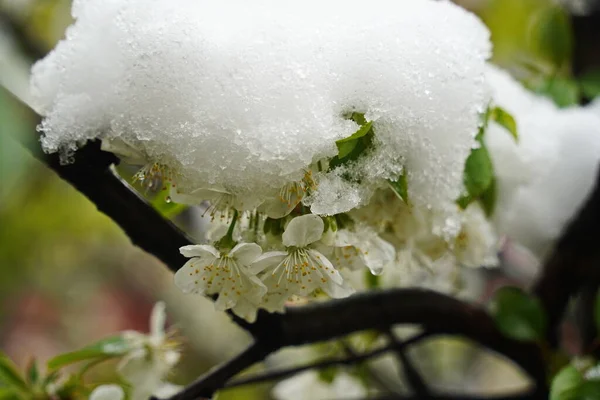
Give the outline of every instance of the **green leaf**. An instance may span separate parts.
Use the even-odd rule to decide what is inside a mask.
[[[19,372],[15,364],[4,354],[0,352],[0,382],[14,390],[23,391],[29,391],[27,384]]]
[[[76,362],[93,359],[101,357],[115,357],[123,355],[132,349],[128,342],[121,336],[115,336],[100,341],[94,344],[73,352],[62,354],[48,361],[48,369],[53,370]]]
[[[372,289],[378,288],[380,284],[380,277],[381,276],[372,274],[370,270],[366,269],[365,272],[365,283],[367,287],[367,288]]]
[[[600,381],[594,381],[590,380],[585,382],[577,389],[575,397],[573,397],[573,400],[596,400],[600,399]]]
[[[338,148],[338,158],[342,159],[346,157],[355,149],[358,144],[358,139],[362,138],[370,132],[372,128],[372,122],[368,122],[361,126],[355,133],[348,137],[335,142]]]
[[[532,17],[528,34],[529,45],[543,58],[551,62],[559,69],[564,66],[570,64],[572,55],[574,38],[570,19],[566,12],[562,7],[556,6],[551,6],[540,10]]]
[[[493,167],[490,155],[482,140],[480,140],[480,147],[472,150],[466,161],[464,177],[463,181],[468,194],[473,198],[477,198],[485,192],[492,183],[494,178]]]
[[[330,367],[324,368],[318,371],[318,376],[320,380],[326,383],[330,384],[333,382],[338,371],[338,368],[334,366]]]
[[[18,400],[21,398],[18,394],[18,392],[15,392],[14,389],[10,388],[6,388],[2,387],[1,389],[0,387],[0,400]]]
[[[549,400],[574,400],[575,398],[577,389],[584,381],[583,375],[572,365],[567,365],[559,371],[553,379],[551,384]]]
[[[518,137],[517,126],[516,122],[513,116],[502,108],[498,107],[494,107],[491,111],[490,118],[506,129],[511,134],[515,141],[518,141]]]
[[[570,79],[556,77],[554,78],[548,78],[543,80],[536,84],[530,84],[531,89],[536,92],[552,99],[556,105],[562,108],[578,104],[580,96],[580,90],[577,82]]]
[[[483,192],[479,198],[479,201],[482,207],[484,212],[487,217],[491,217],[495,208],[497,197],[497,182],[495,176],[492,180],[492,182],[487,189]]]
[[[389,185],[394,192],[404,203],[408,204],[408,184],[407,180],[406,171],[403,171],[398,180],[394,181],[388,180]]]
[[[582,91],[585,96],[590,99],[593,99],[599,95],[600,95],[600,69],[596,69],[583,74],[579,79],[579,83]]]
[[[547,318],[545,313],[538,299],[527,294],[520,289],[513,287],[503,287],[496,292],[490,308],[491,313],[499,329],[505,336],[522,341],[539,341],[543,339],[546,330]]]
[[[172,218],[184,211],[188,206],[184,204],[179,204],[172,201],[169,196],[166,196],[161,192],[153,198],[151,203],[154,208],[164,217],[168,219]]]
[[[32,359],[27,369],[27,373],[26,373],[29,384],[33,386],[37,385],[38,382],[40,377],[39,371],[37,363],[37,360],[33,359]]]

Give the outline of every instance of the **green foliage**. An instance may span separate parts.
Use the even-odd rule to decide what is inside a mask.
[[[496,106],[490,110],[490,119],[494,121],[506,129],[513,137],[515,141],[518,141],[518,136],[517,125],[515,120],[513,116],[501,107]]]
[[[572,365],[568,365],[558,372],[552,381],[550,389],[550,396],[549,400],[573,400],[575,399],[574,395],[577,389],[584,381],[583,375]]]
[[[600,291],[598,291],[596,297],[594,311],[594,317],[596,328],[600,333]]]
[[[580,90],[578,84],[572,79],[560,77],[548,77],[540,80],[539,82],[529,83],[530,89],[539,94],[543,95],[552,99],[557,106],[562,107],[567,107],[578,104],[580,97]]]
[[[338,368],[334,366],[331,367],[323,368],[318,371],[318,376],[320,380],[326,383],[330,384],[333,382],[338,371]]]
[[[491,304],[490,309],[492,315],[498,327],[503,334],[510,338],[522,341],[539,341],[543,340],[547,324],[547,317],[538,299],[529,295],[520,289],[513,287],[503,287],[497,291]]]
[[[394,181],[388,180],[389,185],[394,192],[404,203],[408,204],[409,199],[408,198],[408,185],[406,171],[405,169],[396,182]]]
[[[364,151],[370,147],[374,135],[374,131],[371,122],[366,121],[364,114],[355,112],[347,116],[347,118],[357,123],[360,127],[355,133],[348,137],[337,141],[338,155],[330,160],[330,167],[333,168],[344,164],[348,162],[356,160]]]
[[[541,57],[547,61],[551,62],[558,70],[570,64],[572,55],[574,38],[570,19],[567,13],[563,8],[556,6],[551,6],[537,10],[530,22],[528,40],[529,44],[537,53]]]
[[[600,95],[600,69],[595,69],[588,72],[582,75],[579,79],[579,84],[582,92],[587,98],[592,99]]]
[[[368,289],[375,289],[379,287],[380,283],[380,276],[372,274],[367,268],[365,271],[365,283]]]
[[[88,346],[76,351],[63,354],[57,356],[48,361],[48,369],[53,370],[81,361],[94,359],[115,357],[123,355],[132,349],[128,342],[121,336],[115,336],[100,341],[92,345]]]
[[[9,388],[13,391],[17,392],[19,391],[24,392],[28,392],[28,386],[26,382],[19,372],[16,366],[7,356],[0,352],[0,383],[1,383]]]
[[[172,202],[169,196],[165,196],[161,191],[152,199],[151,203],[154,208],[163,216],[168,219],[172,218],[184,211],[188,207],[184,204],[180,204]]]

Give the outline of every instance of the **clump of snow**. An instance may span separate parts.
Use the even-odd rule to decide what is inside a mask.
[[[600,160],[600,114],[591,107],[587,108],[575,107],[560,110],[548,99],[529,92],[505,72],[490,66],[486,75],[492,88],[494,102],[512,114],[516,120],[519,134],[519,143],[515,142],[505,130],[494,123],[490,125],[486,134],[486,142],[490,150],[498,182],[498,200],[493,220],[499,233],[507,235],[526,247],[539,257],[543,257],[558,237],[565,226],[578,210],[590,192],[594,184]]]
[[[87,140],[96,138],[117,139],[133,144],[150,160],[175,169],[179,186],[185,189],[217,188],[239,196],[249,195],[272,196],[287,183],[300,180],[313,163],[337,155],[335,141],[353,134],[359,126],[343,117],[354,110],[374,122],[375,135],[372,152],[347,168],[361,179],[346,185],[339,182],[340,172],[331,171],[313,197],[313,212],[332,214],[366,202],[374,190],[356,189],[362,181],[374,186],[396,178],[405,166],[408,176],[410,197],[415,204],[437,208],[446,207],[460,195],[464,162],[474,144],[478,118],[488,102],[484,84],[484,63],[491,50],[486,29],[477,18],[450,2],[381,0],[368,2],[307,0],[300,4],[279,0],[76,0],[72,9],[76,21],[57,48],[33,68],[32,88],[37,108],[44,113],[42,145],[47,152],[71,152]]]

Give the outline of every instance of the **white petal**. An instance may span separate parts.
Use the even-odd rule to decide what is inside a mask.
[[[322,286],[323,291],[332,298],[344,298],[349,296],[355,293],[357,291],[345,280],[341,285],[335,284],[331,279],[328,283]]]
[[[164,338],[164,329],[166,320],[165,303],[160,301],[154,305],[151,316],[150,321],[150,332],[152,337],[159,341]]]
[[[383,269],[395,259],[396,255],[395,248],[391,244],[377,236],[368,241],[365,248],[361,249],[362,257],[366,265],[374,275],[380,275],[383,271]]]
[[[282,242],[287,247],[305,247],[312,243],[317,241],[322,237],[324,229],[324,224],[320,216],[309,214],[291,219],[282,236]]]
[[[266,200],[263,204],[262,203],[260,210],[264,212],[269,218],[278,219],[282,218],[290,213],[295,207],[298,203],[292,205],[284,202],[277,198]]]
[[[168,382],[163,382],[153,394],[156,397],[160,399],[171,397],[179,392],[183,389],[183,386],[177,385],[172,384]]]
[[[124,399],[125,395],[123,390],[120,386],[113,384],[107,385],[102,385],[95,388],[90,395],[89,400],[120,400]]]
[[[329,272],[326,276],[335,283],[339,285],[343,284],[343,279],[339,272],[325,256],[319,252],[313,249],[309,249],[308,252],[323,268],[322,269]]]
[[[174,284],[184,293],[196,293],[203,294],[207,287],[200,285],[201,279],[200,272],[204,270],[199,268],[196,274],[195,266],[197,262],[196,257],[195,259],[190,260],[174,274]],[[202,263],[208,265],[213,263],[217,259],[213,257],[212,262]]]
[[[262,251],[261,247],[255,243],[239,243],[229,252],[229,256],[236,259],[238,263],[245,266],[249,266],[251,264],[261,255]]]
[[[220,253],[214,246],[206,245],[188,245],[180,248],[180,253],[186,257],[205,257],[209,256],[212,258],[220,258]]]
[[[243,298],[240,298],[238,302],[232,309],[233,313],[241,318],[245,319],[248,322],[252,323],[256,321],[256,317],[258,308],[258,306]]]
[[[261,272],[271,266],[277,266],[288,254],[287,252],[279,251],[275,251],[269,252],[263,254],[255,260],[249,268],[250,275],[255,275]]]

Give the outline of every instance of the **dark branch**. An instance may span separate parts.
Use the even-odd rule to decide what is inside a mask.
[[[568,225],[548,259],[545,263],[540,277],[533,289],[535,294],[539,297],[549,317],[549,327],[548,336],[552,343],[556,343],[557,330],[561,322],[569,300],[586,284],[600,282],[600,246],[598,240],[600,236],[600,175],[598,175],[595,187],[578,214]]]

